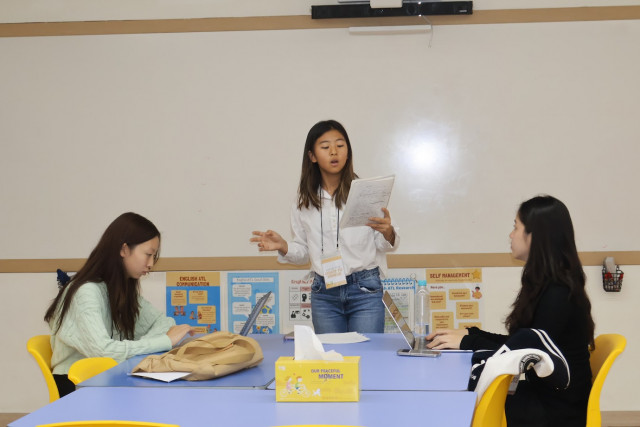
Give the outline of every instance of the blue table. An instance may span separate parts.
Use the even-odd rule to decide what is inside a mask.
[[[267,390],[232,390],[177,388],[115,388],[85,387],[12,423],[8,427],[32,427],[40,424],[68,421],[110,419],[172,423],[185,427],[220,426],[230,427],[265,426],[279,426],[297,424],[335,424],[374,427],[425,425],[438,426],[467,427],[471,424],[476,396],[473,392],[371,391],[361,392],[360,402],[322,403],[275,403],[275,392]]]
[[[333,349],[345,356],[361,356],[360,363],[360,390],[389,390],[408,391],[412,390],[431,391],[466,391],[471,367],[472,352],[443,352],[440,357],[435,358],[400,356],[396,354],[397,350],[408,346],[400,333],[397,334],[365,334],[371,341],[353,344],[325,345],[325,350]]]
[[[407,357],[397,356],[395,351],[406,346],[401,334],[366,334],[371,340],[363,343],[328,345],[324,346],[326,350],[333,349],[346,356],[360,356],[360,390],[386,390],[459,391],[466,390],[471,364],[471,353],[465,352],[443,353],[439,358]],[[169,383],[128,375],[144,356],[134,357],[80,384],[79,387],[106,387],[221,388],[245,389],[250,388],[263,389],[268,386],[273,389],[272,381],[275,377],[275,362],[279,356],[294,356],[294,341],[283,341],[283,335],[252,335],[261,345],[264,355],[264,360],[259,366],[214,380],[202,381],[177,380]]]
[[[283,343],[283,335],[252,335],[261,345],[264,356],[263,362],[256,367],[241,371],[218,379],[198,381],[177,380],[169,383],[130,375],[132,370],[146,355],[135,356],[102,373],[79,384],[78,388],[93,387],[152,387],[173,388],[178,387],[242,389],[264,389],[275,379],[275,362],[280,355],[293,355],[294,348],[291,342]]]

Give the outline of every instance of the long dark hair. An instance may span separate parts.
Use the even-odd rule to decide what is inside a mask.
[[[45,314],[44,320],[48,322],[57,317],[57,321],[51,326],[54,333],[58,331],[67,313],[74,295],[81,286],[88,282],[105,282],[107,288],[112,321],[117,330],[127,339],[134,339],[135,323],[139,313],[139,279],[128,278],[120,252],[125,243],[132,251],[136,245],[146,242],[156,237],[160,238],[160,233],[153,223],[147,219],[137,214],[129,212],[121,215],[108,226],[97,245],[91,253],[82,268],[75,274],[67,285],[61,289]],[[156,260],[160,254],[156,253]]]
[[[529,254],[522,273],[522,285],[518,295],[512,306],[513,310],[504,322],[510,334],[519,328],[531,326],[539,298],[550,284],[555,284],[569,288],[569,299],[582,311],[585,322],[585,332],[592,346],[595,326],[591,314],[591,304],[585,289],[585,276],[575,243],[573,224],[567,207],[559,200],[547,195],[535,197],[522,203],[518,211],[518,217],[525,227],[525,232],[531,235]]]
[[[319,193],[319,189],[322,184],[322,176],[318,164],[311,161],[308,153],[312,153],[316,142],[323,134],[331,130],[335,130],[342,134],[346,142],[348,150],[348,155],[346,163],[341,174],[340,183],[333,196],[334,201],[337,208],[341,208],[346,203],[352,180],[358,177],[353,171],[352,150],[348,135],[344,127],[338,122],[334,120],[327,120],[316,123],[309,131],[306,140],[303,155],[301,175],[298,193],[298,208],[309,208],[311,205],[317,209],[321,209],[321,199]]]

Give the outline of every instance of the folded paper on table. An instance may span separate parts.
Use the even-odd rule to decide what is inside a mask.
[[[190,372],[157,372],[159,373],[152,372],[148,373],[144,372],[138,372],[134,373],[130,375],[157,380],[165,382],[171,382],[175,380],[183,378],[190,374]]]
[[[334,333],[316,334],[321,343],[326,344],[344,344],[364,342],[369,341],[369,338],[359,333],[355,332],[348,332],[344,333]]]
[[[316,334],[316,335],[322,344],[344,344],[364,342],[371,340],[364,335],[356,332],[347,332],[345,333],[336,333]],[[283,340],[286,341],[290,340],[294,340],[294,330],[284,335]]]

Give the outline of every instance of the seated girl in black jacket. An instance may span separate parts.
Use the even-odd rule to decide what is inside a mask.
[[[584,426],[586,422],[586,413],[591,384],[591,372],[589,362],[589,346],[593,344],[595,326],[591,314],[591,305],[585,290],[585,277],[575,244],[573,225],[567,208],[562,202],[550,196],[537,196],[521,204],[515,219],[514,230],[510,233],[512,256],[526,262],[522,272],[521,289],[504,324],[510,335],[521,328],[543,329],[563,353],[569,365],[570,383],[565,390],[556,390],[543,383],[534,375],[528,375],[526,380],[519,383],[515,394],[507,398],[505,409],[508,426]],[[495,350],[505,343],[509,336],[486,332],[477,328],[458,330],[438,330],[426,338],[434,340],[428,347],[436,349],[454,348],[476,350],[486,349]]]

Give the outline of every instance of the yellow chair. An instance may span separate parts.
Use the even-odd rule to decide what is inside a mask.
[[[66,422],[47,424],[36,426],[39,427],[180,427],[179,425],[150,422],[127,421],[115,420],[99,420],[97,421],[84,421]]]
[[[590,362],[592,373],[592,387],[588,401],[587,416],[587,427],[601,427],[600,396],[605,379],[615,359],[622,353],[626,346],[626,340],[624,336],[617,334],[603,334],[595,337],[595,349],[591,353],[590,358]]]
[[[514,375],[505,374],[497,377],[493,381],[489,386],[476,406],[472,422],[472,427],[489,427],[506,426],[505,409],[505,403],[510,384]]]
[[[52,351],[50,341],[50,335],[38,335],[29,339],[27,343],[27,351],[33,356],[41,370],[48,388],[49,394],[49,403],[59,399],[59,392],[51,370],[51,363]]]
[[[117,362],[113,359],[109,357],[92,357],[81,359],[73,363],[70,368],[68,374],[68,378],[76,385],[100,373],[117,365]]]

